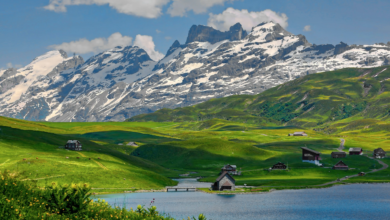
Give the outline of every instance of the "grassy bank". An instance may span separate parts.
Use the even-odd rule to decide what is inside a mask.
[[[145,207],[139,206],[134,209],[128,210],[117,207],[112,207],[103,200],[93,201],[90,197],[90,187],[86,184],[76,185],[78,184],[64,185],[53,184],[43,187],[38,187],[34,184],[18,181],[13,176],[6,172],[0,173],[0,219],[43,219],[47,220],[68,219],[130,219],[135,220],[139,219],[154,220],[173,220],[173,218],[163,216],[158,213],[155,206]],[[199,219],[203,219],[201,215]]]

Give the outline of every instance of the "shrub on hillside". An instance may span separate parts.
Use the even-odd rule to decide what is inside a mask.
[[[47,220],[56,219],[107,219],[158,220],[171,220],[174,218],[161,216],[156,210],[155,206],[148,208],[143,207],[139,205],[136,210],[128,210],[124,208],[115,207],[111,207],[108,203],[103,200],[93,201],[90,197],[90,187],[86,184],[74,184],[62,186],[54,183],[44,188],[38,188],[35,184],[28,182],[17,181],[15,177],[6,171],[0,174],[0,219],[43,219]]]

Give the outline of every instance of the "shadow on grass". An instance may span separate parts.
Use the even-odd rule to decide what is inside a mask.
[[[247,155],[233,156],[230,152],[225,155],[217,154],[209,151],[203,146],[192,148],[188,148],[166,144],[149,144],[138,147],[130,154],[156,163],[166,168],[178,170],[215,171],[215,175],[217,175],[224,164],[235,164],[240,168],[245,167],[245,169],[257,169],[263,166],[274,165],[266,163],[262,160],[251,157],[250,153]]]
[[[170,141],[178,141],[178,139],[170,138],[159,136],[154,135],[135,132],[117,130],[119,131],[108,131],[96,132],[81,134],[72,134],[71,136],[84,138],[86,139],[104,141],[115,144],[120,143],[131,141],[146,143],[160,143]]]
[[[337,148],[340,144],[336,141],[331,139],[311,140],[304,139],[304,140],[289,141],[277,142],[273,142],[255,145],[254,146],[264,149],[287,152],[285,151],[288,151],[294,153],[302,152],[301,151],[301,147],[307,147],[320,152],[325,149],[327,150]]]
[[[164,168],[152,162],[133,156],[122,153],[114,149],[110,145],[106,146],[100,145],[88,140],[88,136],[78,135],[62,135],[54,134],[46,132],[29,130],[23,130],[7,127],[2,126],[0,132],[0,141],[7,144],[11,148],[14,146],[18,148],[26,149],[30,149],[38,152],[58,154],[59,152],[57,151],[59,146],[64,146],[69,139],[77,139],[82,142],[83,147],[83,151],[90,151],[108,155],[121,159],[127,162],[132,165],[152,171],[157,172],[162,172],[166,170]],[[20,158],[21,160],[24,158]]]
[[[274,130],[289,129],[303,129],[302,127],[296,126],[281,126],[279,127],[256,127],[256,129],[265,130]]]

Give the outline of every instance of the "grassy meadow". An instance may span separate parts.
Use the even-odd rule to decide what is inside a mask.
[[[341,138],[345,139],[345,152],[350,147],[363,147],[365,154],[369,154],[378,146],[389,152],[386,132],[368,133],[361,131],[357,134],[349,132],[332,135],[293,126],[279,127],[261,127],[255,124],[240,123],[219,119],[215,119],[204,122],[117,122],[91,123],[67,123],[31,122],[1,117],[0,148],[0,170],[7,170],[17,173],[20,181],[32,181],[42,186],[55,182],[60,184],[79,183],[89,183],[93,192],[116,192],[158,189],[177,184],[170,178],[178,178],[180,174],[188,174],[193,177],[205,177],[200,181],[214,182],[221,168],[224,164],[236,164],[244,175],[236,177],[237,185],[249,185],[263,187],[295,187],[314,186],[363,171],[365,172],[381,167],[379,163],[364,156],[351,156],[343,159],[352,169],[345,171],[338,171],[329,169],[340,160],[330,158],[330,153],[339,147]],[[304,145],[322,153],[322,162],[325,168],[318,167],[312,164],[301,162],[301,149]],[[68,139],[79,139],[83,145],[83,152],[70,151],[62,148]],[[287,163],[289,171],[268,171],[267,169],[277,162]],[[287,134],[296,131],[306,131],[308,137],[291,137]],[[140,146],[134,147],[125,144],[133,140]],[[371,176],[359,177],[363,182]],[[380,180],[385,181],[390,179],[382,175]]]

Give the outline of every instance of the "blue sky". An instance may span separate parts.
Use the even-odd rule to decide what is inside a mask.
[[[69,53],[78,52],[85,60],[96,53],[109,48],[116,44],[133,44],[143,47],[157,59],[162,56],[176,39],[184,44],[189,29],[193,24],[212,25],[218,29],[223,30],[236,20],[244,19],[246,27],[265,19],[279,19],[292,34],[304,34],[310,43],[323,44],[327,43],[336,44],[342,41],[348,44],[370,44],[390,41],[390,1],[384,0],[317,0],[313,1],[303,0],[190,0],[40,0],[17,0],[15,1],[0,1],[0,69],[9,66],[25,65],[32,61],[35,57],[55,48],[63,47]]]

